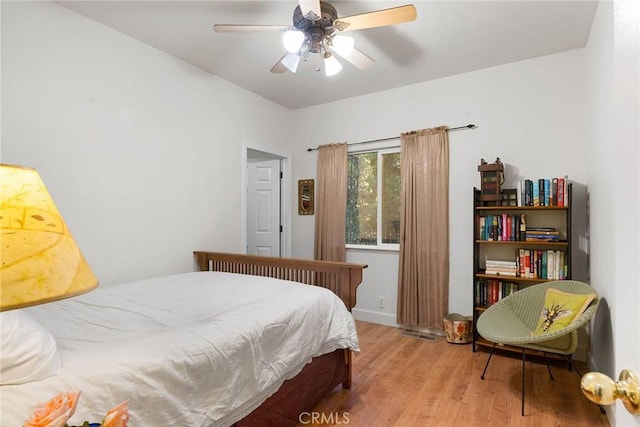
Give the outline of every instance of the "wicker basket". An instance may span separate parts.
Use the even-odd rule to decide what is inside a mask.
[[[456,313],[452,313],[443,318],[443,328],[446,334],[447,342],[457,344],[467,344],[471,342],[473,330],[472,325],[472,316],[466,316]]]

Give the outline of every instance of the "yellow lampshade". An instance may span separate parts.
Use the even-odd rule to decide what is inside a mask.
[[[98,281],[76,244],[64,221],[36,170],[29,168],[0,164],[0,311],[24,307],[48,302],[78,295],[94,289],[98,286]]]

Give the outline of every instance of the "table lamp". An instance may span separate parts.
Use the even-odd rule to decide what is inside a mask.
[[[40,177],[36,170],[24,167],[0,164],[0,312],[49,302],[79,295],[92,290],[98,286],[98,281],[78,247]]]

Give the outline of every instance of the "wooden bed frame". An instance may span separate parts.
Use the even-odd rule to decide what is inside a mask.
[[[277,278],[328,288],[342,299],[349,312],[356,304],[356,290],[362,279],[363,271],[368,265],[348,263],[288,258],[267,257],[237,254],[194,251],[195,258],[200,271],[218,271]],[[351,351],[347,349],[340,349],[331,353],[315,358],[295,377],[285,382],[278,391],[246,417],[233,426],[278,426],[299,424],[300,413],[311,411],[324,395],[341,383],[348,390],[351,386],[352,376]]]

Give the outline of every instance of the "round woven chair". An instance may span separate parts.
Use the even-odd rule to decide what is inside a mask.
[[[483,380],[496,346],[505,345],[522,348],[522,416],[524,412],[525,376],[526,349],[541,351],[546,358],[547,353],[557,354],[566,356],[570,367],[573,366],[572,355],[576,349],[578,341],[577,330],[589,321],[596,311],[599,303],[599,296],[591,286],[582,282],[570,280],[554,281],[533,285],[513,293],[492,305],[480,315],[477,321],[477,331],[483,338],[494,343],[481,376]],[[541,316],[541,311],[544,306],[546,293],[548,288],[554,288],[562,292],[582,295],[596,294],[594,299],[583,312],[568,325],[558,330],[536,335],[532,334]],[[550,377],[553,378],[549,364],[547,359],[547,365]]]

